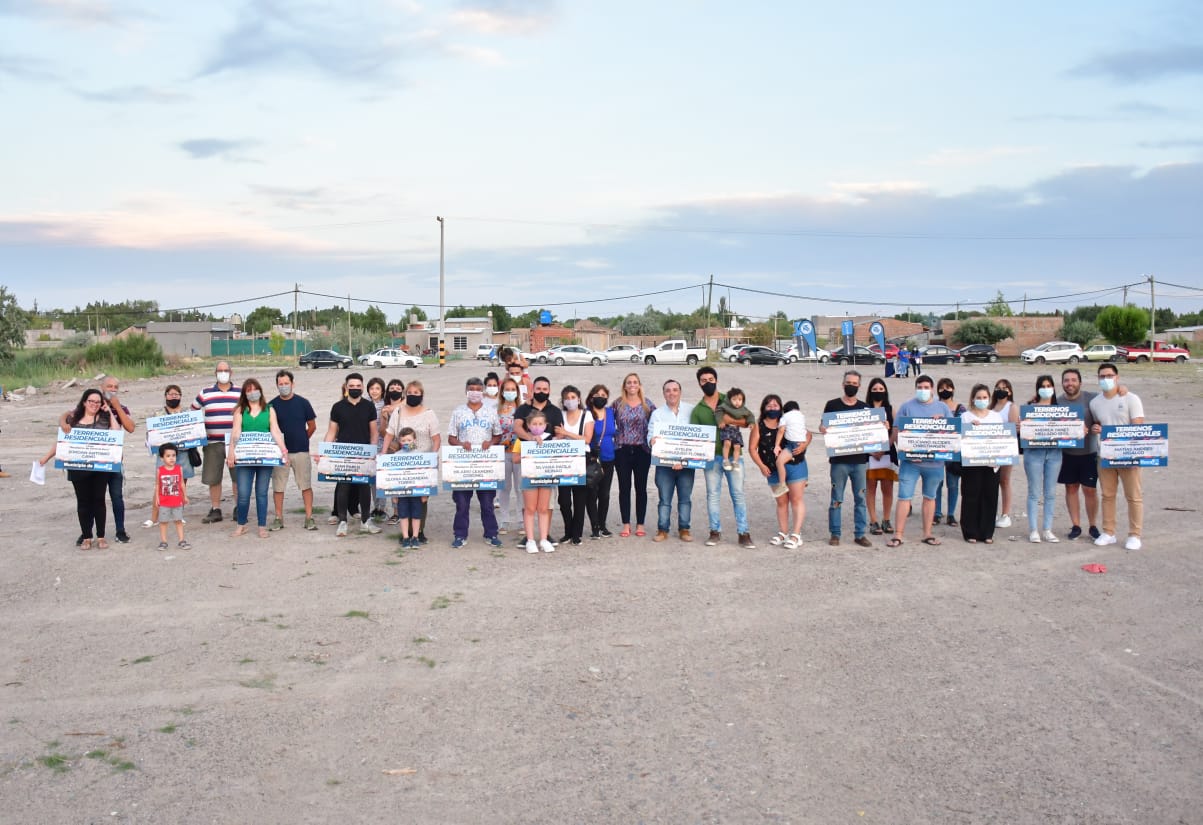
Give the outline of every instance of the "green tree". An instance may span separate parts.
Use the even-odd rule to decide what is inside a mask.
[[[927,320],[927,316],[921,313],[915,312],[906,312],[897,314],[893,317],[897,320],[903,321],[911,323],[925,324]]]
[[[657,319],[646,314],[630,314],[620,322],[619,327],[623,335],[643,336],[648,335],[657,335],[662,331]]]
[[[405,316],[404,320],[407,325],[411,316],[415,317],[418,321],[424,321],[428,320],[427,313],[421,308],[416,305],[413,305],[405,311]]]
[[[372,305],[356,317],[354,315],[352,321],[353,325],[372,332],[384,332],[388,330],[389,326],[386,314],[378,306]]]
[[[996,294],[995,298],[986,305],[985,310],[987,316],[994,317],[1012,317],[1014,313],[1004,297],[1000,289]]]
[[[774,343],[773,329],[770,324],[758,323],[744,326],[744,333],[752,344],[771,347]]]
[[[273,355],[278,357],[282,355],[286,341],[284,334],[279,330],[273,330],[270,335],[269,340],[269,346]]]
[[[14,349],[24,348],[25,332],[29,324],[29,315],[17,304],[15,295],[9,293],[6,286],[0,286],[0,361],[8,361],[14,357]]]
[[[267,333],[274,324],[285,324],[285,319],[280,309],[264,305],[257,307],[245,316],[243,323],[243,331],[249,334]]]
[[[966,321],[959,326],[953,334],[953,340],[962,345],[977,344],[994,344],[1012,336],[1012,332],[1007,326],[988,318],[977,318]]]
[[[1096,325],[1100,332],[1111,342],[1118,345],[1125,345],[1143,341],[1149,330],[1149,313],[1144,308],[1133,306],[1110,306],[1101,311],[1096,320]]]
[[[1083,320],[1065,320],[1058,336],[1060,340],[1076,343],[1083,347],[1087,346],[1090,342],[1099,337],[1099,330],[1093,323]]]

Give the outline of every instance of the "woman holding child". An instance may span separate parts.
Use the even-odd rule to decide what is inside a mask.
[[[805,451],[811,440],[810,432],[806,432],[805,439],[787,451],[794,457],[784,463],[784,479],[778,468],[778,431],[783,414],[799,409],[797,403],[792,401],[784,405],[779,395],[769,394],[761,401],[759,421],[751,430],[749,454],[774,492],[783,482],[786,487],[785,495],[775,495],[776,513],[779,531],[770,541],[772,545],[794,550],[803,544],[801,533],[806,513],[804,495],[808,479],[808,469],[805,458]]]

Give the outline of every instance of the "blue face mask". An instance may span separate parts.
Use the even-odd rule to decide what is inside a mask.
[[[1048,387],[1040,387],[1038,390],[1038,394],[1041,399],[1047,400],[1052,398],[1055,392],[1054,388]]]
[[[985,410],[989,408],[990,403],[989,399],[983,399],[979,398],[974,400],[974,405],[976,409],[981,410]]]
[[[1109,377],[1104,377],[1099,379],[1099,384],[1100,388],[1104,393],[1112,391],[1116,388],[1116,379]]]
[[[921,403],[928,403],[931,399],[931,388],[921,388],[916,390],[916,399]]]

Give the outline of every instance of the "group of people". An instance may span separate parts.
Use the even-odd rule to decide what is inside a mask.
[[[648,399],[639,374],[628,374],[614,395],[600,382],[584,393],[574,385],[561,386],[556,404],[550,379],[531,375],[518,353],[503,349],[504,373],[470,378],[447,422],[446,445],[471,450],[503,446],[507,460],[501,490],[454,490],[451,546],[464,547],[472,531],[471,499],[477,499],[482,536],[487,545],[502,546],[501,535],[514,530],[527,553],[552,552],[559,544],[581,545],[588,525],[590,539],[608,538],[613,478],[618,476],[619,537],[647,535],[648,487],[654,445],[665,427],[678,423],[715,427],[714,456],[703,469],[661,462],[653,469],[657,500],[654,542],[670,539],[675,508],[677,539],[693,542],[692,495],[697,472],[705,476],[708,547],[722,543],[722,500],[730,498],[738,547],[754,548],[745,492],[745,453],[767,484],[775,505],[776,531],[768,543],[790,549],[801,546],[809,472],[806,455],[813,436],[797,403],[770,392],[753,412],[741,388],[720,391],[716,368],[702,365],[694,376],[700,396],[694,403],[683,401],[684,387],[673,377],[660,384],[661,403]],[[966,467],[939,461],[898,461],[896,417],[961,418],[964,426],[1019,421],[1019,407],[1010,381],[974,385],[965,404],[958,403],[952,379],[918,375],[913,396],[894,409],[883,377],[869,379],[862,399],[862,374],[850,369],[842,374],[841,395],[826,402],[823,413],[882,407],[891,436],[889,450],[829,458],[831,493],[828,512],[829,545],[840,546],[847,490],[851,489],[853,542],[860,547],[874,546],[869,536],[889,535],[886,547],[901,546],[916,489],[921,490],[921,542],[938,546],[933,524],[959,525],[966,542],[991,544],[996,527],[1009,527],[1013,468]],[[201,523],[220,523],[222,486],[228,469],[235,500],[235,538],[248,533],[252,492],[260,538],[285,527],[283,503],[290,474],[302,496],[305,530],[315,530],[311,441],[318,427],[313,404],[295,391],[295,376],[285,368],[276,373],[276,396],[269,400],[255,377],[235,385],[228,361],[217,363],[213,383],[196,394],[190,409],[202,411],[208,443],[199,451],[159,446],[152,522],[160,523],[160,548],[166,548],[168,524],[175,525],[179,547],[186,547],[181,509],[197,464],[211,505]],[[1082,535],[1082,515],[1096,544],[1116,544],[1116,497],[1121,483],[1128,502],[1128,549],[1141,547],[1140,469],[1099,469],[1097,436],[1103,424],[1143,424],[1141,399],[1119,386],[1117,366],[1107,363],[1098,368],[1099,393],[1086,392],[1076,367],[1062,372],[1060,397],[1051,375],[1040,375],[1028,404],[1074,404],[1081,407],[1089,438],[1082,449],[1028,449],[1023,454],[1031,542],[1058,542],[1054,528],[1056,485],[1065,485],[1072,540]],[[330,412],[324,442],[375,445],[382,455],[400,451],[439,452],[444,436],[438,415],[426,406],[422,381],[381,380],[350,372]],[[343,537],[356,518],[361,532],[380,533],[382,522],[397,526],[402,547],[426,544],[427,499],[389,497],[368,484],[336,483],[329,521]],[[587,445],[587,483],[560,487],[555,495],[563,525],[553,540],[551,487],[521,488],[521,442],[574,439]],[[121,474],[70,469],[81,530],[77,547],[107,547],[105,494],[111,499],[117,541],[126,542]],[[120,403],[118,380],[107,376],[97,389],[88,389],[59,422],[65,432],[79,427],[136,429],[132,414]],[[249,432],[268,434],[283,462],[274,467],[239,464],[230,445]],[[174,383],[165,390],[163,414],[181,412],[183,393]],[[268,512],[268,484],[273,494],[274,514]]]

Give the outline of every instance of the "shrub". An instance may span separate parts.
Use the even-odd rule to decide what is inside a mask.
[[[94,365],[130,366],[137,365],[163,366],[165,361],[161,346],[152,338],[145,335],[133,335],[107,343],[94,344],[85,351],[85,362]]]

